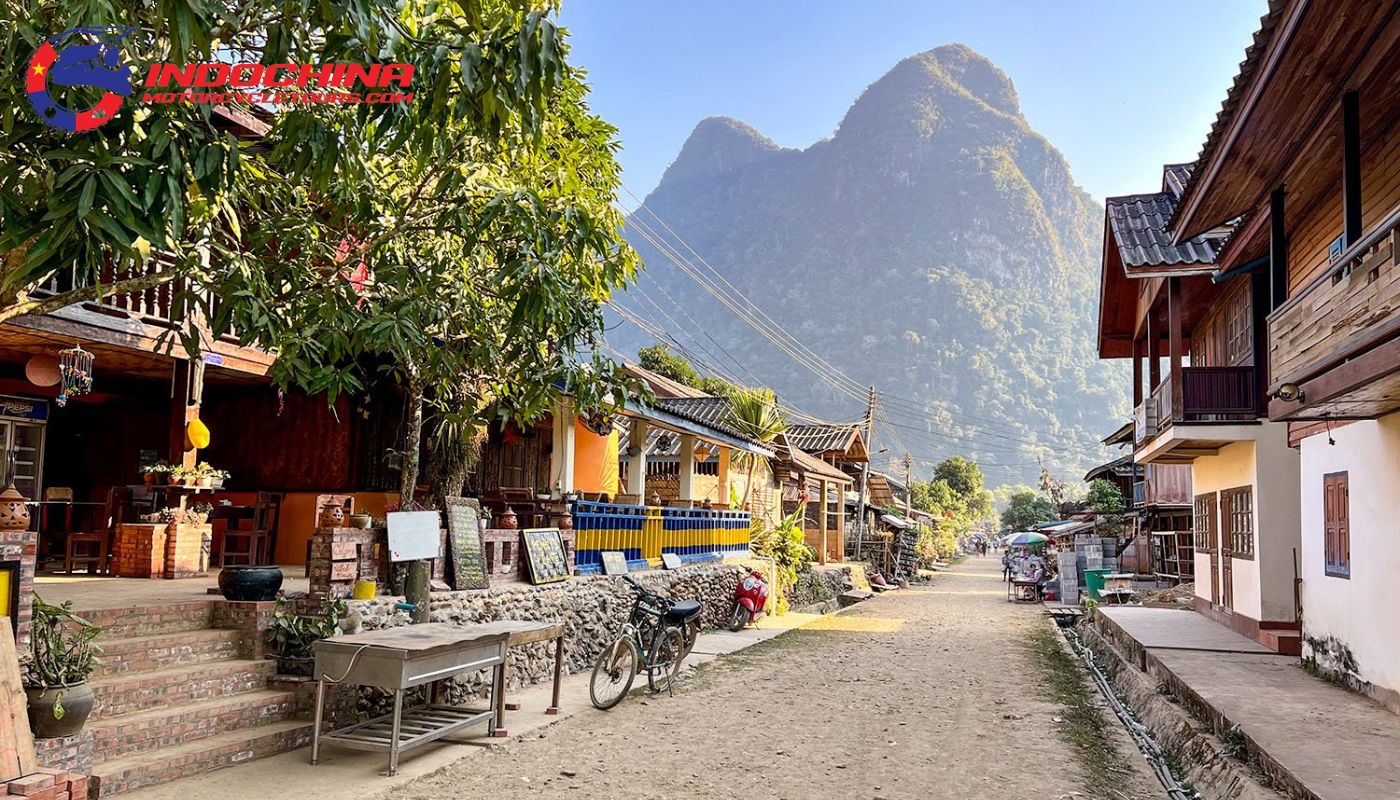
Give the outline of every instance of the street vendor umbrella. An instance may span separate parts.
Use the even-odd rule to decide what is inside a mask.
[[[1032,532],[1021,532],[1008,536],[1003,543],[1004,546],[1031,546],[1044,543],[1049,540],[1045,535]]]

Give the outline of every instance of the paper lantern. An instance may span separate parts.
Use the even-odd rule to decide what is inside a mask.
[[[25,366],[25,374],[27,379],[36,386],[43,387],[49,387],[57,385],[61,379],[60,363],[57,357],[46,355],[35,355],[29,359]]]
[[[211,438],[210,432],[206,425],[199,419],[194,419],[187,424],[186,431],[187,438],[192,446],[196,449],[204,449],[209,446]]]

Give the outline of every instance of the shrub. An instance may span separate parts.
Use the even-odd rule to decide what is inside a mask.
[[[789,599],[797,582],[798,572],[809,569],[815,555],[811,548],[805,544],[803,529],[801,525],[805,512],[804,503],[773,528],[756,519],[751,532],[751,552],[756,556],[772,558],[776,564],[779,585],[776,589],[775,604],[777,614],[786,613],[789,607]]]

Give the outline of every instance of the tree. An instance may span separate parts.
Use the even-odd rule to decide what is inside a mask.
[[[771,392],[760,390],[744,390],[731,399],[736,428],[746,437],[763,445],[770,444],[787,429],[787,424],[778,408]],[[744,507],[748,506],[756,474],[760,466],[766,474],[769,468],[766,459],[753,453],[739,452],[736,457],[738,465],[747,472],[746,488],[742,501]]]
[[[0,88],[0,256],[0,322],[25,314],[49,313],[66,305],[176,282],[172,308],[191,323],[179,336],[192,355],[199,350],[202,323],[215,317],[212,298],[249,297],[322,288],[335,274],[329,256],[366,209],[332,201],[337,186],[359,186],[384,152],[429,156],[439,132],[470,128],[489,142],[514,129],[537,137],[557,91],[575,74],[565,66],[563,36],[546,15],[556,6],[513,0],[318,3],[313,0],[252,0],[238,4],[155,4],[125,0],[0,0],[0,17],[15,22],[0,31],[4,73]],[[128,63],[229,61],[248,63],[406,63],[414,66],[413,102],[388,105],[296,104],[272,112],[263,148],[249,149],[215,126],[215,108],[205,103],[140,104],[132,101],[95,132],[70,134],[47,125],[29,108],[20,72],[46,37],[64,31],[77,19],[90,26],[133,27],[119,45]],[[295,257],[289,276],[261,245],[280,236],[297,246],[280,248],[279,258]],[[314,286],[289,280],[298,268],[314,262],[321,268]],[[85,107],[84,89],[74,89],[70,104]],[[36,291],[54,278],[59,288],[53,295]],[[415,213],[393,225],[413,225],[423,218]],[[425,193],[429,214],[439,206]]]
[[[1097,529],[1103,534],[1115,537],[1121,535],[1125,527],[1122,512],[1126,506],[1125,500],[1119,487],[1111,481],[1103,478],[1098,478],[1090,483],[1085,502],[1089,509],[1096,514]]]
[[[712,395],[733,398],[744,391],[744,387],[738,386],[722,379],[701,375],[688,360],[683,357],[672,353],[665,342],[638,349],[638,361],[640,366],[682,384]]]
[[[1021,490],[1010,496],[1007,507],[1001,514],[1001,526],[1003,533],[1022,531],[1031,529],[1034,525],[1051,520],[1054,514],[1050,501],[1043,496],[1028,490]]]

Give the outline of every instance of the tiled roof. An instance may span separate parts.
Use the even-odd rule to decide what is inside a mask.
[[[1192,161],[1191,163],[1171,164],[1163,166],[1162,192],[1171,194],[1175,200],[1179,200],[1184,192],[1195,165]]]
[[[820,453],[832,451],[845,451],[850,445],[859,427],[855,424],[790,424],[785,433],[788,442],[793,446],[810,453]]]
[[[1175,208],[1176,198],[1169,190],[1153,194],[1143,194],[1106,198],[1106,210],[1110,228],[1125,268],[1197,264],[1208,265],[1213,264],[1219,239],[1219,234],[1204,234],[1181,245],[1174,245],[1166,224]]]
[[[1207,164],[1214,155],[1227,126],[1258,67],[1261,59],[1276,31],[1284,9],[1288,4],[1287,0],[1268,0],[1268,9],[1261,19],[1259,28],[1255,33],[1251,44],[1246,48],[1245,57],[1214,121],[1195,163]],[[1167,221],[1175,222],[1170,215]]]
[[[724,397],[710,396],[701,397],[683,397],[659,399],[654,404],[657,409],[668,412],[688,421],[703,425],[740,439],[750,441],[749,437],[742,433],[738,428],[730,400]]]

